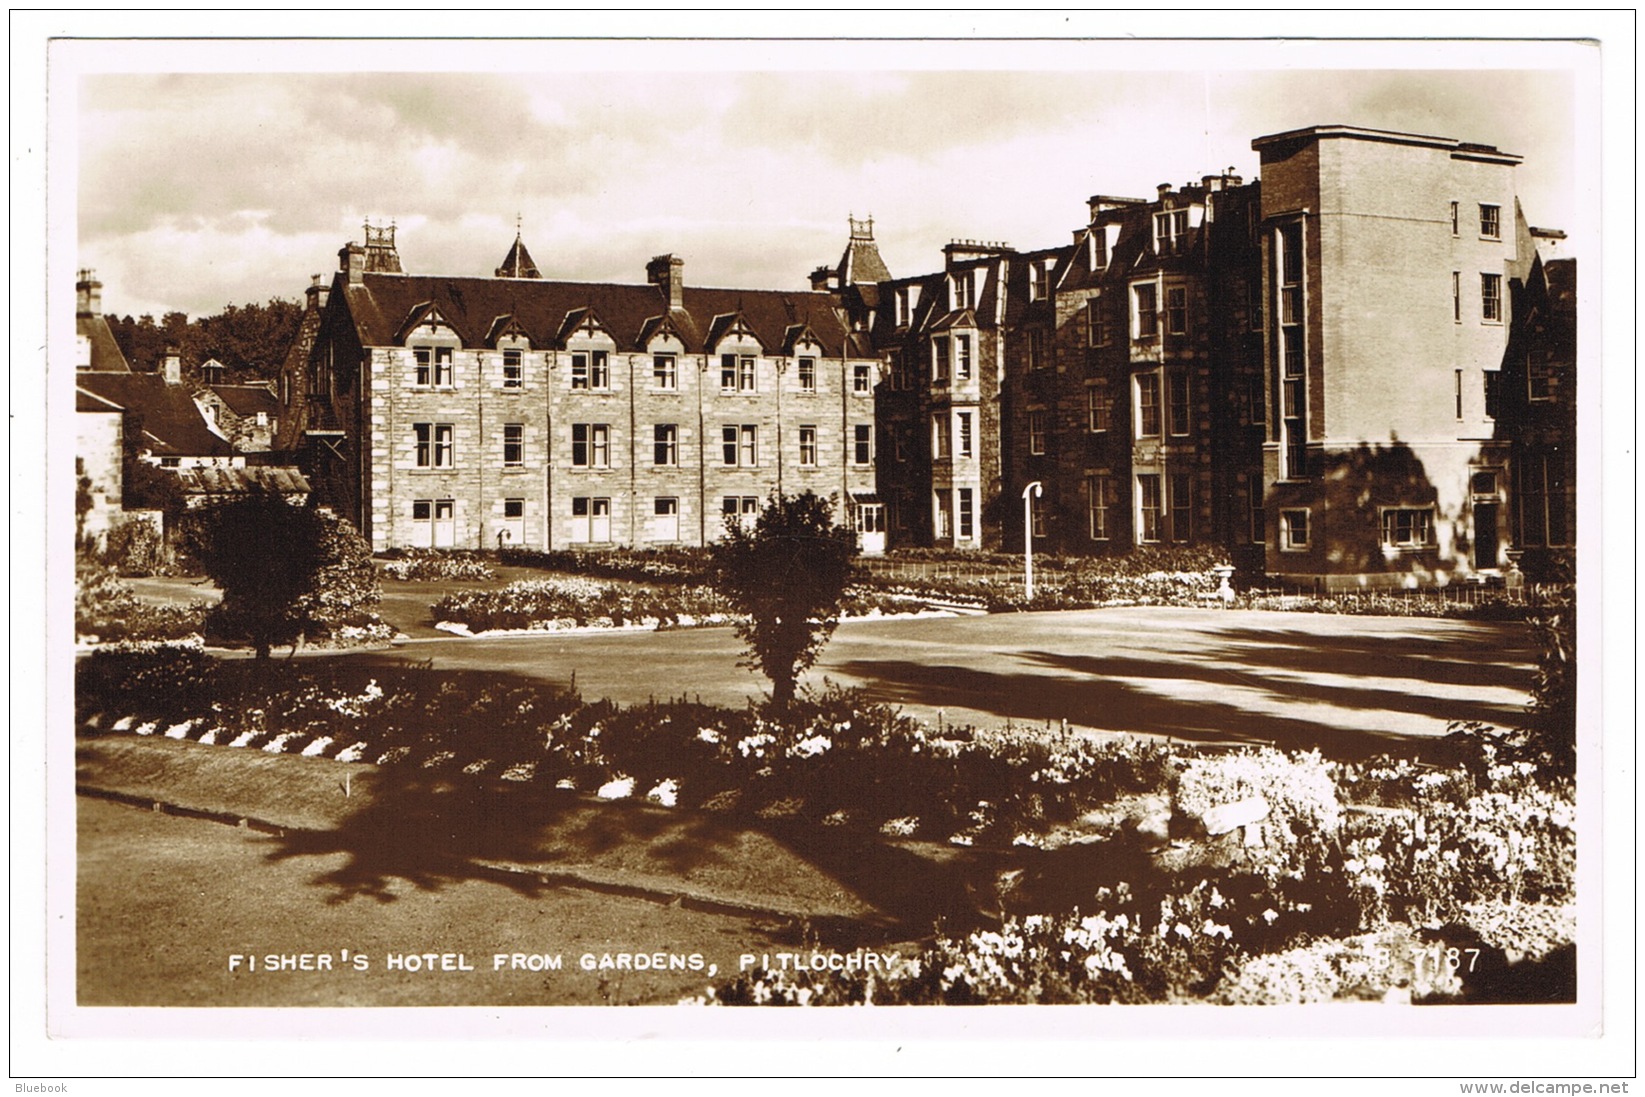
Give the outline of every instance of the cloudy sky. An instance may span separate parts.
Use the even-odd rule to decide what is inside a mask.
[[[362,237],[361,222],[397,223],[401,257],[408,271],[489,276],[512,242],[516,224],[547,278],[642,282],[645,260],[667,250],[685,258],[688,283],[801,289],[811,268],[839,259],[850,215],[871,216],[886,262],[897,277],[937,268],[943,243],[960,236],[1041,248],[1068,240],[1093,192],[1148,197],[1161,182],[1183,183],[1231,166],[1248,179],[1257,174],[1252,137],[1324,122],[1460,137],[1524,155],[1518,186],[1531,223],[1570,229],[1579,250],[1584,177],[1577,122],[1585,81],[1581,49],[1234,45],[1069,43],[935,50],[936,43],[679,43],[372,45],[337,54],[238,44],[201,52],[130,49],[85,55],[73,85],[74,187],[77,204],[77,264],[97,269],[107,312],[209,314],[228,304],[298,296],[312,273],[333,271],[339,246]]]

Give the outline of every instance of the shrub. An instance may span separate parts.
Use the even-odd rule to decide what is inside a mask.
[[[163,534],[152,522],[126,517],[113,524],[109,530],[103,560],[122,576],[148,576],[166,574],[171,570],[171,554]]]
[[[525,629],[559,624],[581,626],[606,622],[617,625],[647,621],[669,624],[726,614],[728,606],[705,587],[628,588],[583,577],[517,581],[500,589],[452,592],[430,607],[435,620],[463,625],[476,632],[505,629]]]
[[[1271,748],[1217,755],[1202,755],[1190,761],[1180,776],[1174,794],[1176,812],[1200,819],[1209,809],[1257,796],[1267,802],[1267,815],[1259,821],[1262,844],[1246,848],[1253,865],[1270,876],[1305,873],[1324,864],[1329,850],[1335,844],[1342,817],[1336,787],[1329,766],[1318,752],[1287,755]]]
[[[138,599],[130,586],[120,581],[110,568],[82,556],[76,563],[76,610],[75,629],[77,638],[97,642],[123,642],[181,640],[200,635],[208,607],[203,602],[185,606],[153,606]]]
[[[217,664],[196,645],[159,644],[98,649],[76,663],[76,710],[84,717],[92,714],[152,716],[175,722],[209,713],[215,694]]]
[[[573,575],[582,575],[639,582],[693,585],[706,582],[707,550],[682,548],[634,549],[617,548],[594,551],[546,551],[518,548],[503,548],[498,559],[505,564]]]

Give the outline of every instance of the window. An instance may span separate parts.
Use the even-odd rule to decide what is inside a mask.
[[[894,295],[894,315],[896,326],[905,327],[909,323],[910,315],[910,306],[909,291],[906,287],[897,289]]]
[[[1157,288],[1152,284],[1133,286],[1134,321],[1133,338],[1139,341],[1151,340],[1157,337],[1158,331],[1157,298]]]
[[[1164,253],[1176,251],[1187,231],[1188,219],[1188,210],[1171,210],[1154,214],[1154,232],[1156,253]]]
[[[1093,228],[1089,234],[1089,266],[1094,271],[1099,271],[1107,267],[1109,262],[1107,234],[1104,227]]]
[[[1185,335],[1187,331],[1187,291],[1185,287],[1173,286],[1167,288],[1166,294],[1167,306],[1167,330],[1170,335]]]
[[[1101,296],[1095,296],[1087,300],[1085,314],[1088,346],[1099,347],[1108,345],[1109,339],[1108,330]]]
[[[1032,532],[1032,536],[1036,538],[1042,538],[1046,536],[1045,514],[1045,506],[1044,501],[1039,495],[1029,497],[1029,513]]]
[[[1046,342],[1046,333],[1040,329],[1031,329],[1027,334],[1028,367],[1030,371],[1037,371],[1045,368],[1049,363]]]
[[[816,380],[816,359],[812,357],[800,357],[797,363],[797,371],[799,386],[802,392],[815,392],[817,387]]]
[[[1249,417],[1251,425],[1261,425],[1266,423],[1266,396],[1262,377],[1251,377],[1248,382],[1249,389],[1248,393]]]
[[[1463,369],[1456,369],[1454,373],[1454,404],[1455,418],[1460,421],[1464,418],[1463,387]]]
[[[524,465],[523,450],[523,437],[524,427],[520,424],[506,424],[503,429],[503,466],[508,467],[520,467]]]
[[[888,349],[886,358],[890,387],[894,391],[905,391],[913,388],[908,375],[908,367],[900,351]]]
[[[955,374],[957,379],[963,381],[971,379],[972,373],[972,354],[971,337],[966,334],[958,334],[953,337],[953,343]]]
[[[1460,215],[1460,203],[1456,201],[1450,201],[1450,220],[1451,234],[1455,236],[1459,235],[1460,223],[1459,219]]]
[[[868,465],[871,460],[872,424],[855,424],[853,430],[853,464],[860,466]]]
[[[1454,322],[1460,323],[1462,319],[1460,271],[1453,271],[1451,277],[1451,290],[1453,301],[1453,316]]]
[[[1501,388],[1500,383],[1500,370],[1483,370],[1483,393],[1485,416],[1492,419],[1498,418],[1500,411]]]
[[[507,498],[502,501],[502,520],[497,531],[496,539],[498,548],[510,545],[522,546],[524,538],[524,498]]]
[[[1031,455],[1044,455],[1046,446],[1045,425],[1045,412],[1031,409],[1028,413],[1028,430],[1029,450]]]
[[[572,467],[604,469],[609,467],[609,427],[605,424],[572,424]]]
[[[416,446],[416,468],[454,468],[454,426],[449,424],[416,423],[414,427]]]
[[[1189,434],[1191,425],[1190,380],[1185,373],[1173,372],[1167,376],[1169,431],[1172,436],[1185,436]]]
[[[1554,374],[1552,362],[1545,356],[1528,350],[1526,357],[1527,398],[1534,401],[1546,401],[1554,398]]]
[[[971,458],[973,454],[973,412],[957,412],[957,455],[962,458]]]
[[[1159,436],[1161,432],[1161,418],[1159,385],[1160,379],[1157,373],[1140,374],[1136,379],[1137,405],[1137,437]]]
[[[1110,474],[1096,474],[1087,478],[1087,485],[1090,537],[1094,540],[1108,540],[1112,538],[1111,515],[1117,501],[1115,484]]]
[[[677,424],[655,424],[654,429],[654,466],[676,466],[678,462],[677,450],[678,436]]]
[[[519,390],[523,385],[523,352],[519,349],[511,349],[503,350],[503,389]]]
[[[1481,282],[1482,321],[1489,323],[1500,323],[1502,319],[1501,285],[1502,275],[1494,273],[1481,273]]]
[[[1091,433],[1105,432],[1111,429],[1112,407],[1112,397],[1106,389],[1095,387],[1087,389],[1088,417],[1088,428]]]
[[[1029,279],[1029,301],[1035,301],[1046,297],[1046,271],[1041,264],[1031,262],[1028,267]]]
[[[745,425],[727,425],[722,428],[722,450],[723,464],[729,467],[739,467],[752,468],[758,466],[758,426],[751,424]]]
[[[1138,527],[1138,541],[1147,543],[1158,542],[1161,538],[1162,505],[1160,476],[1156,474],[1141,474],[1136,477],[1137,486],[1139,522]]]
[[[1491,239],[1500,239],[1501,234],[1500,225],[1500,206],[1482,203],[1479,206],[1480,230],[1480,236]]]
[[[737,392],[752,393],[756,391],[756,357],[751,355],[723,354],[721,364],[721,393],[732,393]]]
[[[504,519],[515,520],[523,518],[524,510],[524,500],[519,498],[504,499],[503,515]]]
[[[935,540],[945,540],[950,537],[952,504],[949,493],[943,490],[934,491],[933,531]]]
[[[606,391],[610,386],[609,355],[607,351],[601,350],[572,352],[572,363],[571,388],[577,390]]]
[[[1558,452],[1528,455],[1520,459],[1516,479],[1519,500],[1522,544],[1528,547],[1554,547],[1568,545],[1572,539],[1570,521],[1574,511],[1574,492],[1566,476],[1566,464]]]
[[[1310,540],[1309,515],[1308,509],[1282,509],[1279,514],[1280,528],[1279,532],[1280,546],[1283,551],[1303,551],[1309,548]]]
[[[1177,542],[1186,542],[1191,539],[1192,517],[1194,506],[1193,480],[1191,474],[1172,474],[1170,478],[1170,522],[1172,539]]]
[[[1250,526],[1249,535],[1252,544],[1266,544],[1265,516],[1261,483],[1250,483],[1247,488],[1246,492],[1249,509]]]
[[[416,347],[414,351],[416,362],[416,385],[423,387],[450,387],[453,383],[453,347]]]
[[[973,271],[967,271],[950,276],[952,309],[957,311],[972,308],[974,301],[973,293],[974,289]]]
[[[1426,508],[1389,508],[1382,511],[1382,542],[1385,547],[1396,548],[1419,548],[1430,545],[1433,510]]]
[[[653,356],[653,382],[655,388],[665,390],[673,390],[677,388],[677,360],[675,355],[671,353],[660,353]]]
[[[652,541],[677,541],[679,537],[679,500],[674,497],[656,497],[654,501],[654,516],[652,530]]]
[[[961,540],[970,540],[974,538],[974,490],[970,488],[958,488],[958,514],[957,537]]]
[[[1305,345],[1303,287],[1303,239],[1301,222],[1290,222],[1280,227],[1278,233],[1281,312],[1281,394],[1283,475],[1288,478],[1302,478],[1306,472],[1305,382]]]
[[[818,440],[817,427],[813,425],[801,425],[799,429],[799,458],[801,467],[815,467],[818,463]]]
[[[610,519],[611,503],[609,498],[593,497],[573,497],[572,502],[572,519],[570,540],[574,543],[606,543],[610,541]]]
[[[746,529],[752,528],[759,514],[759,499],[755,496],[729,496],[722,499],[722,515],[727,521],[735,519]]]
[[[950,369],[950,340],[945,337],[939,337],[933,340],[933,370],[932,375],[933,383],[942,384],[948,381]]]
[[[853,391],[858,394],[866,394],[872,392],[871,366],[864,363],[858,363],[853,366]]]
[[[949,442],[950,432],[949,421],[946,413],[937,413],[932,416],[932,454],[934,459],[941,460],[949,457]]]

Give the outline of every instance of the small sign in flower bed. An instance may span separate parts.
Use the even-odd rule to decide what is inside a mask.
[[[1228,752],[1045,728],[933,728],[850,690],[828,689],[779,714],[756,705],[737,711],[678,700],[624,708],[540,683],[423,668],[279,667],[213,659],[194,647],[94,651],[77,665],[76,703],[81,735],[152,734],[232,747],[432,770],[483,795],[503,781],[540,788],[545,798],[570,792],[716,813],[821,843],[831,832],[878,844],[939,843],[977,872],[974,910],[893,970],[842,972],[751,969],[707,989],[699,1001],[738,1004],[1207,1001],[1214,1002],[1569,1000],[1574,993],[1575,786],[1484,736],[1458,736],[1456,764],[1437,766],[1392,757],[1354,765],[1264,748]]]

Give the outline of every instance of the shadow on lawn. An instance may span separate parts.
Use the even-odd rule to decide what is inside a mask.
[[[1460,659],[1455,645],[1442,640],[1368,635],[1322,636],[1297,631],[1236,629],[1220,634],[1225,644],[1181,659],[1087,656],[1050,652],[1021,652],[1024,661],[1065,673],[1048,675],[893,660],[856,660],[836,669],[867,682],[871,698],[885,703],[971,709],[1029,723],[1068,721],[1076,725],[1232,745],[1272,745],[1283,750],[1319,749],[1332,758],[1359,759],[1387,752],[1426,754],[1436,747],[1439,738],[1338,726],[1328,720],[1277,714],[1240,703],[1242,696],[1260,704],[1326,705],[1346,710],[1420,717],[1437,722],[1474,721],[1507,726],[1524,717],[1522,707],[1485,700],[1445,697],[1423,692],[1422,682],[1446,688],[1489,687],[1529,691],[1533,678],[1528,649],[1505,635],[1490,659]],[[1172,681],[1226,688],[1226,699],[1170,695]],[[1411,680],[1415,687],[1407,692],[1384,683],[1356,685],[1357,678]]]

